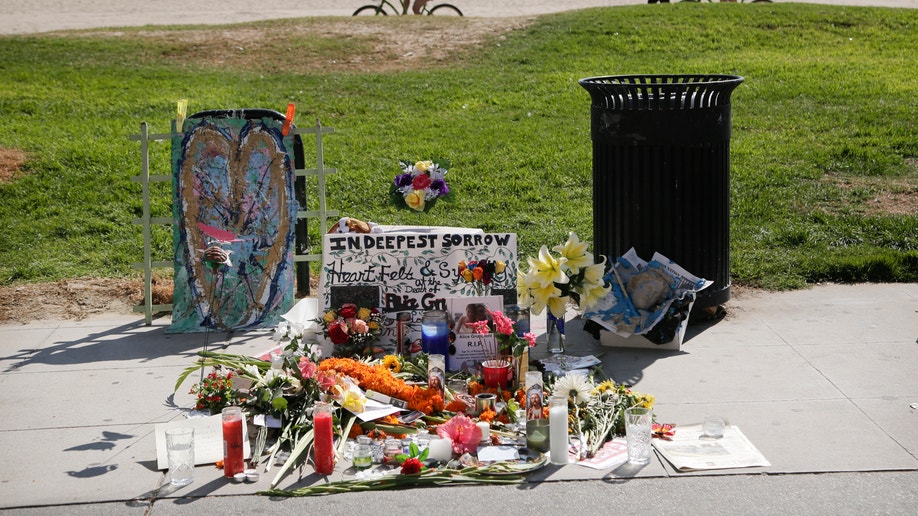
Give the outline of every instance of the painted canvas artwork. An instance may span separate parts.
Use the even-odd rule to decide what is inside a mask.
[[[187,118],[180,143],[173,141],[173,201],[175,265],[172,332],[249,329],[273,326],[294,303],[294,229],[298,207],[294,193],[294,171],[290,151],[294,138],[282,136],[282,121],[269,118],[251,119],[227,117]]]

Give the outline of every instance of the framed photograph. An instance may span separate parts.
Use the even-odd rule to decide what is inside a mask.
[[[478,368],[483,360],[491,358],[497,354],[497,343],[493,334],[484,335],[475,333],[474,328],[476,322],[487,321],[490,325],[493,321],[488,311],[503,311],[503,296],[486,296],[484,297],[465,297],[447,298],[448,313],[452,322],[450,352],[447,358],[447,371],[469,370]]]

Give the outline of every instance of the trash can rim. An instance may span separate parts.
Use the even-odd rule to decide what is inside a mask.
[[[621,80],[638,79],[645,80],[648,82],[614,82],[610,84],[626,86],[697,86],[712,85],[724,83],[742,82],[746,79],[742,76],[727,74],[622,74],[618,75],[597,76],[583,78],[578,81],[581,85],[590,84],[609,84],[609,80]],[[696,78],[701,80],[681,81],[677,82],[671,81],[659,81],[659,79],[688,79]]]

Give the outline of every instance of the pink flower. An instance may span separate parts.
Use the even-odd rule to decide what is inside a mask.
[[[488,321],[484,320],[486,321],[482,321],[472,322],[466,323],[466,325],[472,328],[474,333],[479,334],[488,334],[489,332]]]
[[[320,388],[325,391],[330,391],[337,383],[337,379],[335,374],[331,373],[327,373],[323,371],[318,371],[316,375],[316,379],[319,384]]]
[[[303,378],[308,379],[312,378],[316,374],[317,370],[317,365],[310,361],[308,357],[301,357],[298,364],[299,369]]]
[[[529,347],[534,347],[536,344],[536,340],[537,338],[535,334],[531,332],[528,332],[523,335],[523,338],[529,343]]]
[[[463,414],[457,414],[445,423],[437,426],[437,432],[440,437],[449,437],[452,441],[453,451],[458,454],[462,454],[476,451],[482,436],[480,428],[475,424],[473,420]]]
[[[354,319],[352,326],[354,333],[367,333],[369,330],[367,323],[361,319]]]
[[[497,310],[493,312],[489,311],[493,318],[497,333],[505,335],[510,335],[514,333],[513,325],[513,321],[501,312]]]

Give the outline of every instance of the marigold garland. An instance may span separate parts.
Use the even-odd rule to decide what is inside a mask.
[[[467,404],[461,400],[455,399],[449,403],[445,406],[444,410],[448,412],[452,412],[456,413],[461,412],[466,412],[469,408]]]
[[[329,358],[322,361],[319,365],[319,370],[326,371],[336,371],[352,378],[358,382],[359,386],[367,390],[372,390],[399,399],[405,400],[410,410],[417,410],[427,414],[443,412],[444,406],[444,401],[441,393],[416,386],[407,384],[403,381],[393,376],[390,369],[384,365],[371,365],[357,360],[346,358]]]

